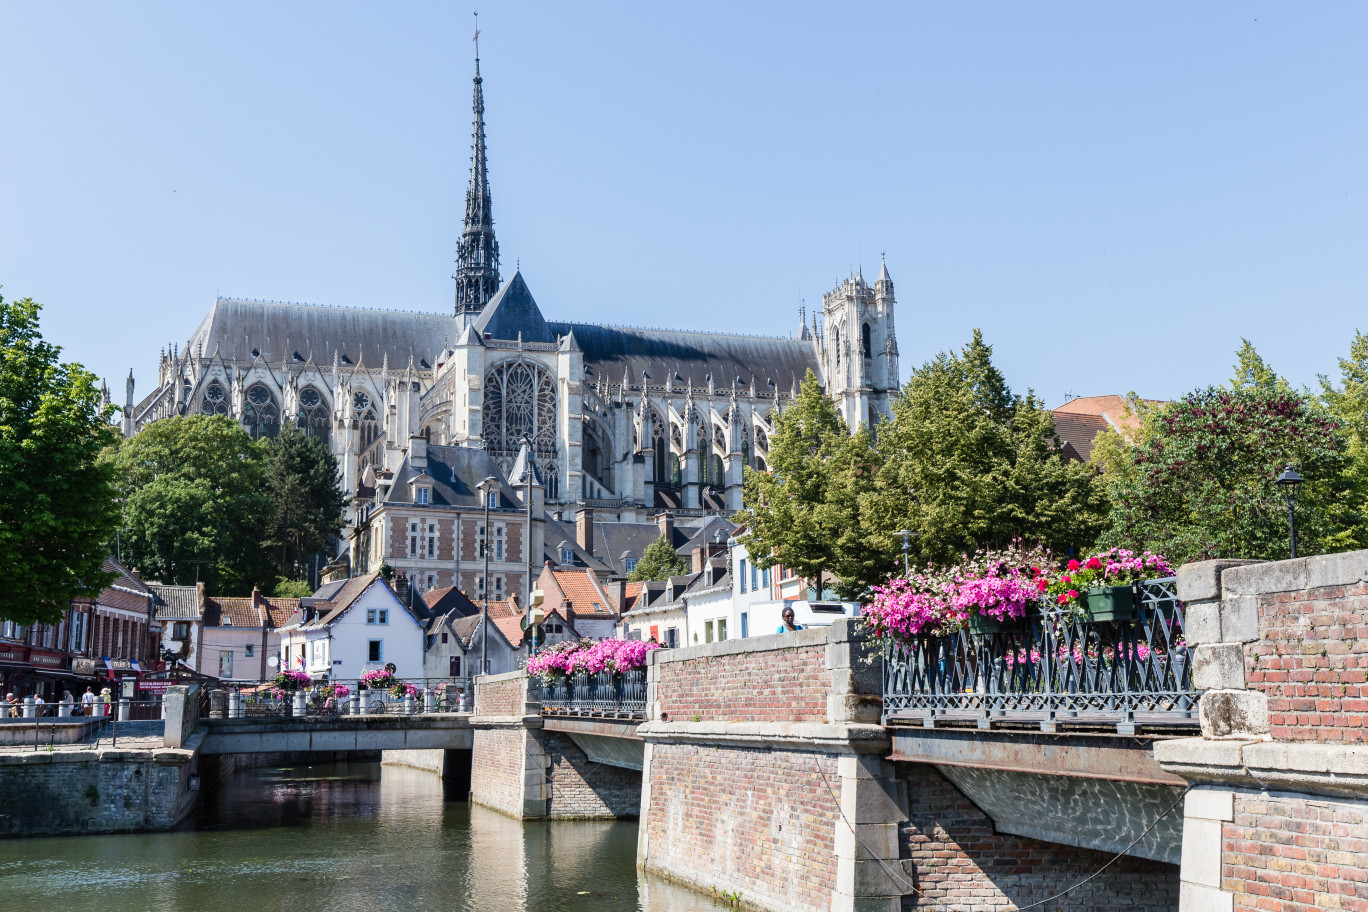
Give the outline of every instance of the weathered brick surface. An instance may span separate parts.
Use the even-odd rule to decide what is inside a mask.
[[[1358,912],[1368,912],[1368,803],[1291,795],[1235,793],[1234,820],[1223,825],[1221,888],[1234,895],[1234,909],[1264,912],[1298,912],[1330,908]]]
[[[897,764],[907,787],[908,821],[900,827],[900,851],[910,884],[925,898],[919,908],[937,903],[952,909],[1013,910],[1045,900],[1083,880],[1112,859],[1110,854],[996,832],[992,820],[931,766],[922,764]],[[1116,908],[1173,912],[1178,909],[1179,870],[1177,866],[1123,856],[1090,882],[1043,907],[1050,910],[1087,912]],[[908,889],[908,902],[918,894]]]
[[[195,770],[193,763],[161,764],[152,760],[149,752],[113,752],[117,759],[98,759],[92,750],[86,759],[48,755],[0,765],[0,836],[28,836],[170,830],[192,810],[199,793],[190,791],[187,779]]]
[[[540,736],[549,761],[549,774],[551,781],[550,800],[547,815],[553,818],[604,818],[637,817],[640,811],[642,776],[641,772],[591,762],[580,748],[564,734],[543,732]]]
[[[522,817],[524,808],[524,767],[525,761],[524,730],[511,728],[476,729],[473,734],[473,750],[471,776],[471,801],[516,817]]]
[[[479,682],[476,687],[474,711],[475,716],[497,717],[520,716],[524,714],[526,678],[519,678],[490,682]]]
[[[652,748],[650,805],[645,822],[650,847],[647,866],[655,872],[702,887],[741,892],[743,900],[801,912],[830,909],[837,871],[833,835],[839,807],[821,777],[840,789],[835,757],[806,753],[656,743]]]
[[[1364,720],[1368,718],[1368,586],[1361,585],[1350,587],[1338,586],[1257,596],[1260,639],[1245,646],[1246,686],[1268,695],[1270,732],[1275,740],[1309,740],[1333,742],[1361,742],[1365,740]]]
[[[818,645],[660,663],[657,693],[663,721],[826,722],[826,699],[831,687],[831,676],[825,665],[825,646]]]

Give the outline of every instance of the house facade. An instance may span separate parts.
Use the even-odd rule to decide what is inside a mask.
[[[280,668],[305,672],[317,681],[327,677],[340,680],[355,680],[365,673],[394,664],[398,677],[411,679],[424,677],[424,624],[398,596],[378,572],[323,586],[312,598],[301,599],[299,610],[280,631]]]

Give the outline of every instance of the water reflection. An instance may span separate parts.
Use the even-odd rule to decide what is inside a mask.
[[[192,829],[167,834],[8,840],[0,844],[0,909],[58,908],[80,912],[293,912],[363,910],[441,910],[447,912],[590,912],[615,909],[649,912],[701,912],[715,908],[709,899],[664,882],[639,878],[634,866],[637,831],[636,822],[519,822],[444,794],[441,779],[423,771],[372,764],[325,764],[243,772],[207,800],[205,810]]]

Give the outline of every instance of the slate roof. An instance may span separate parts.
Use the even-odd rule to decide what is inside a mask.
[[[480,608],[455,586],[436,589],[430,590],[422,595],[423,602],[431,614],[438,616],[468,617],[479,612]]]
[[[587,383],[597,383],[600,378],[618,384],[626,374],[639,384],[644,370],[648,386],[665,386],[668,377],[677,388],[691,381],[695,389],[706,389],[710,373],[716,390],[749,389],[753,378],[757,393],[789,392],[810,368],[821,376],[812,344],[796,339],[553,322],[548,324],[553,332],[566,335],[572,331],[583,353]]]
[[[576,553],[577,565],[587,566],[603,574],[619,577],[626,577],[625,557],[640,558],[647,547],[661,536],[658,525],[653,522],[635,523],[631,522],[601,521],[596,518],[594,525],[594,551],[591,555],[578,545],[575,524],[550,519],[546,521],[545,534],[546,560],[561,565],[560,542],[567,542]],[[703,544],[712,542],[714,534],[721,530],[724,543],[737,527],[724,516],[713,515],[674,523],[671,544],[680,555],[690,560],[692,552]]]
[[[501,484],[500,508],[515,509],[520,506],[516,494],[504,478],[497,464],[485,449],[472,447],[428,445],[427,450],[427,465],[424,471],[432,480],[432,505],[482,508],[482,503],[477,486],[487,476],[493,474]],[[413,504],[414,491],[410,482],[419,475],[406,456],[383,500],[382,504]]]
[[[545,320],[520,272],[516,271],[487,304],[473,326],[482,335],[488,333],[493,339],[516,340],[520,333],[523,342],[554,343],[557,339]]]
[[[202,344],[204,356],[212,356],[216,349],[222,358],[250,362],[252,349],[259,350],[264,360],[274,363],[293,363],[296,351],[305,359],[311,358],[320,369],[331,369],[334,352],[348,357],[347,369],[363,362],[369,368],[380,369],[387,356],[390,369],[403,370],[411,358],[416,366],[422,360],[435,365],[437,356],[455,340],[457,325],[450,313],[422,313],[241,300],[219,297],[185,346],[187,352],[197,352]]]
[[[155,616],[160,620],[201,620],[201,609],[197,586],[173,586],[150,582],[147,586],[154,594]]]

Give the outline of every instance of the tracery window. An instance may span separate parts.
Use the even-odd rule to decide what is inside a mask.
[[[319,392],[310,386],[300,392],[296,424],[306,435],[327,443],[329,438],[331,421],[328,408]]]
[[[243,413],[243,426],[253,439],[273,438],[278,435],[280,427],[280,411],[271,392],[263,384],[256,384],[249,388],[246,394]]]
[[[653,481],[654,485],[668,486],[671,482],[668,472],[668,453],[663,430],[658,422],[653,425],[652,432],[653,462]]]
[[[356,391],[353,395],[353,406],[354,412],[357,416],[357,426],[360,431],[359,449],[363,452],[371,446],[380,435],[380,423],[375,409],[368,394],[363,391]]]
[[[531,441],[534,455],[546,480],[548,497],[556,498],[557,460],[557,395],[553,377],[536,364],[524,361],[506,361],[497,365],[486,375],[482,413],[483,437],[487,450],[505,473],[509,472],[525,437]]]
[[[862,356],[867,359],[871,357],[871,329],[869,323],[863,323],[861,333]]]
[[[229,406],[227,394],[223,386],[216,380],[210,383],[205,389],[202,406],[202,413],[206,415],[229,415]]]

